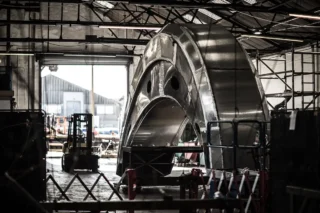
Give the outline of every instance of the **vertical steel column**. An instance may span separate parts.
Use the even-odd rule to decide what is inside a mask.
[[[11,60],[11,56],[9,55],[7,55],[6,60],[6,72],[5,72],[8,77],[9,82],[8,83],[6,90],[13,90],[12,87],[12,73]],[[6,29],[6,35],[8,39],[11,37],[11,28],[10,24],[7,24]],[[7,19],[10,23],[11,17],[11,9],[9,8],[7,8]],[[10,103],[10,109],[12,112],[14,105],[14,100],[15,99],[11,98]],[[11,46],[10,42],[7,42],[6,45],[6,52],[9,52],[11,47],[9,46]],[[17,91],[19,89],[18,87]]]
[[[292,91],[292,110],[296,109],[295,108],[295,84],[294,86],[295,80],[294,82],[295,74],[294,58],[295,51],[294,53],[294,45],[292,42],[292,52],[291,50],[292,54],[291,56],[292,70],[292,87],[291,85]]]
[[[315,57],[316,64],[317,80],[317,92],[319,92],[320,90],[320,77],[319,73],[320,69],[320,54],[316,54],[316,59]],[[319,46],[319,42],[317,40],[316,47],[316,51],[319,52],[320,50]],[[320,105],[320,98],[318,98],[317,105],[318,108]]]
[[[301,59],[300,57],[301,61],[300,59],[301,65],[301,107],[303,111],[305,109],[304,104],[304,83],[305,85],[304,78],[304,54],[302,53],[300,54],[301,56],[300,55]]]
[[[134,66],[133,65],[134,62],[130,63],[132,64],[128,64],[126,67],[127,71],[126,75],[127,73],[126,78],[126,82],[127,86],[126,84],[127,88],[127,103],[128,101],[129,98],[128,98],[130,94],[129,95],[130,91],[130,88],[129,90],[130,87],[129,88],[130,83],[130,66]]]
[[[35,109],[35,102],[36,98],[34,97],[36,96],[35,91],[35,85],[36,87],[35,80],[36,79],[35,72],[35,62],[34,57],[36,56],[28,56],[28,60],[30,60],[31,72],[31,76],[30,74],[31,80],[31,88],[29,88],[30,94],[31,110],[34,111]],[[36,30],[36,25],[32,25],[29,29],[31,31],[30,34],[31,38],[35,38]],[[32,43],[31,46],[32,51],[35,51],[35,43]],[[34,19],[36,19],[35,15],[33,12],[31,16]]]
[[[39,96],[38,107],[40,111],[42,108],[42,80],[41,75],[42,69],[41,60],[39,60],[38,74],[39,82],[39,87],[38,85],[39,89],[38,96]]]
[[[289,90],[288,89],[287,84],[288,84],[287,79],[288,78],[287,75],[287,54],[284,54],[284,73],[285,87],[285,91]],[[286,111],[288,107],[287,104],[287,100],[285,97],[285,107]]]
[[[259,75],[261,74],[259,67],[259,52],[260,51],[256,50],[256,74]]]
[[[61,14],[60,12],[61,16],[61,22],[63,22],[63,14],[64,4],[62,0],[61,3]],[[62,37],[63,31],[63,25],[61,25],[60,28],[60,39],[62,39],[63,35]]]
[[[312,55],[312,62],[311,60],[312,66],[312,95],[313,101],[312,99],[313,106],[313,110],[315,110],[316,92],[316,72],[315,74],[316,68],[316,59],[315,61],[316,54],[312,54],[311,57]],[[311,51],[314,52],[315,52],[315,50],[314,45],[311,45]]]
[[[235,121],[232,125],[234,130],[233,141],[233,171],[236,172],[237,170],[237,154],[238,138],[238,123],[236,122]]]
[[[48,38],[47,45],[47,52],[49,52],[49,48],[50,44],[49,42],[50,36],[50,28],[48,23],[47,27],[47,40]],[[49,23],[50,17],[50,2],[48,2],[48,11],[47,9],[48,17],[48,21]]]
[[[11,61],[11,56],[9,55],[7,55],[6,60],[6,73],[9,77],[10,81],[8,90],[12,90],[12,78]],[[10,24],[7,24],[6,29],[6,35],[9,40],[11,35],[11,28]],[[7,19],[10,23],[11,17],[11,9],[9,8],[7,8]],[[10,42],[7,42],[6,45],[6,52],[9,52],[10,50]]]
[[[87,154],[88,152],[90,156],[92,153],[92,146],[93,130],[92,132],[93,124],[93,116],[89,114],[87,116],[86,114],[87,124],[87,132],[86,130],[87,138]],[[81,115],[80,118],[81,120]]]
[[[94,120],[95,110],[94,95],[94,65],[91,65],[91,69],[92,67],[91,72],[91,95],[90,93],[91,99],[91,112],[93,117],[92,120],[92,127],[94,127]]]
[[[71,119],[72,119],[71,121],[73,125],[73,132],[72,136],[73,134],[72,141],[74,153],[77,149],[78,151],[77,143],[77,139],[76,141],[77,135],[77,130],[76,126],[77,128],[78,117],[75,115],[71,115]]]
[[[266,203],[267,193],[268,193],[266,188],[267,184],[267,175],[268,173],[266,171],[266,136],[265,138],[267,127],[267,123],[263,123],[261,128],[262,132],[260,134],[261,145],[262,155],[263,159],[261,161],[263,165],[261,165],[260,172],[260,213],[265,213],[266,209]],[[286,61],[285,62],[286,64]]]

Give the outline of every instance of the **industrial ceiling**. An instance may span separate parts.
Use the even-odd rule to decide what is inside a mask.
[[[255,54],[258,50],[260,54],[267,54],[281,52],[289,50],[293,47],[305,46],[317,42],[320,37],[320,20],[319,16],[320,8],[320,1],[316,0],[215,0],[203,1],[151,0],[127,1],[122,0],[104,1],[80,0],[30,0],[28,1],[0,1],[0,18],[1,54],[28,54],[35,55],[41,58],[45,56],[47,65],[58,59],[79,56],[96,58],[100,57],[109,58],[99,61],[111,61],[113,57],[119,58],[119,64],[127,63],[130,58],[140,55],[148,41],[166,24],[173,23],[214,24],[223,26],[234,34],[248,52]]]

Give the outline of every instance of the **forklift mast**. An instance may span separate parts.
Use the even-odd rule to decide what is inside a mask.
[[[81,149],[81,150],[85,149],[87,154],[90,155],[92,151],[92,114],[84,113],[76,113],[71,116],[70,122],[69,120],[68,137],[68,142],[73,144],[72,145],[73,152],[77,149]],[[82,142],[86,144],[85,148],[81,146]],[[84,135],[82,130],[83,126],[85,129],[85,135]]]
[[[64,143],[63,155],[61,159],[62,170],[67,172],[71,172],[75,169],[88,169],[94,172],[98,172],[99,164],[99,155],[95,154],[92,149],[92,141],[93,137],[92,128],[92,114],[84,113],[76,113],[71,116],[69,121],[68,138],[67,142]]]

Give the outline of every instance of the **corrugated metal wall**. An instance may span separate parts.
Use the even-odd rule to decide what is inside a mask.
[[[61,115],[70,116],[66,115],[66,111],[64,106],[65,102],[64,98],[64,94],[68,93],[83,94],[83,102],[81,108],[83,113],[91,111],[90,106],[90,91],[64,80],[52,75],[48,75],[42,78],[42,105],[44,110],[48,105],[56,105],[61,107],[61,113],[56,115]],[[121,109],[121,103],[115,100],[106,98],[97,94],[94,95],[95,105],[95,115],[99,115],[99,121],[100,127],[108,127],[112,125],[112,127],[118,127],[119,117]],[[112,105],[114,108],[114,114],[97,114],[97,105]]]

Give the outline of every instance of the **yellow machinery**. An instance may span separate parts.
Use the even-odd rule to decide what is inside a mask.
[[[67,142],[64,143],[63,148],[62,165],[62,169],[67,172],[71,172],[75,169],[86,169],[94,171],[92,172],[97,172],[99,167],[98,161],[100,156],[94,154],[92,144],[92,114],[77,114],[72,115],[69,122],[68,135]]]

